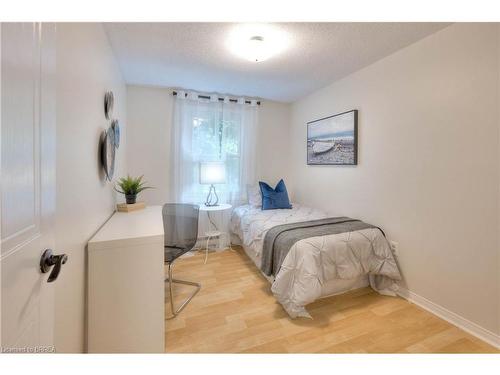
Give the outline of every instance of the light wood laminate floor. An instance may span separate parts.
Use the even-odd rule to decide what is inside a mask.
[[[307,307],[313,319],[290,319],[271,294],[269,284],[240,247],[235,250],[210,253],[207,265],[203,265],[204,255],[200,252],[194,256],[177,260],[174,267],[174,277],[202,283],[202,289],[176,319],[166,320],[166,352],[175,353],[391,353],[397,352],[410,353],[471,353],[500,352],[494,348],[428,312],[400,298],[382,296],[368,288],[359,289],[348,293],[319,300]],[[175,284],[175,301],[181,301],[192,288]],[[167,294],[166,311],[170,311]]]

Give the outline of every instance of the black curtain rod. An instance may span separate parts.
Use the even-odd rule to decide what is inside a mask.
[[[210,99],[210,96],[202,95],[198,95],[198,98],[201,99]],[[236,99],[229,99],[230,102],[236,103],[239,101]],[[173,91],[173,95],[176,96],[177,96],[178,92],[177,91]],[[246,99],[245,104],[251,104],[251,101],[247,100]],[[219,97],[218,100],[219,101],[224,101],[224,98]],[[257,101],[256,104],[259,105],[261,104],[260,101]],[[187,95],[189,94],[185,93],[185,97],[187,97]]]

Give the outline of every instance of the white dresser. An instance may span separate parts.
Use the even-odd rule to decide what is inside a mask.
[[[88,243],[88,353],[105,353],[120,352],[137,353],[164,352],[165,341],[164,286],[164,236],[161,206],[152,206],[139,211],[126,213],[116,212],[103,226]]]

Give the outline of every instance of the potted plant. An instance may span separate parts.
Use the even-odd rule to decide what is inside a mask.
[[[150,189],[153,187],[143,186],[147,182],[142,181],[143,175],[135,178],[128,175],[126,178],[120,178],[117,184],[120,190],[115,187],[114,189],[118,192],[125,195],[126,203],[129,204],[136,204],[137,195],[141,192],[146,189]]]

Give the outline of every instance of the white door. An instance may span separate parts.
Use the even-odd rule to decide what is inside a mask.
[[[54,282],[47,283],[49,273],[40,272],[40,259],[45,249],[54,249],[53,227],[55,208],[55,123],[56,119],[55,96],[55,31],[55,25],[32,23],[1,23],[1,229],[1,346],[3,352],[24,352],[53,351],[54,311]]]

